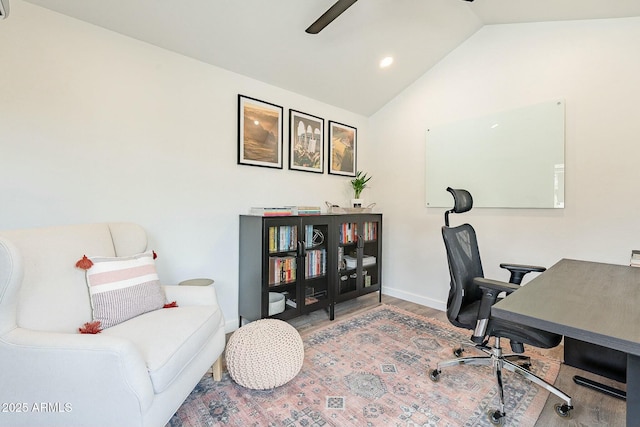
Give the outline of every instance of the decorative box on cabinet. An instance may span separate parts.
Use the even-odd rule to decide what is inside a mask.
[[[243,318],[250,320],[271,317],[285,320],[323,308],[329,310],[330,320],[334,320],[334,306],[336,302],[350,299],[381,289],[380,278],[382,216],[378,214],[354,214],[350,215],[326,215],[269,217],[240,215],[239,294],[239,306],[240,326]],[[286,300],[284,312],[269,313],[269,292],[284,294]]]

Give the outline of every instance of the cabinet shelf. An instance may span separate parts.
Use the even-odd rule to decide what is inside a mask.
[[[381,250],[382,214],[334,214],[306,216],[267,217],[240,215],[239,309],[240,325],[243,319],[252,320],[269,317],[285,320],[320,309],[328,309],[330,318],[334,319],[334,308],[336,303],[374,292],[381,292]],[[269,292],[285,293],[287,299],[295,301],[295,307],[287,304],[284,311],[272,316],[268,315]],[[363,265],[366,257],[375,257],[376,263]],[[346,262],[345,255],[349,255],[349,268],[342,268]]]
[[[268,284],[268,286],[269,290],[273,292],[275,290],[283,290],[297,283],[296,281],[288,281],[290,282],[285,282],[274,284]]]

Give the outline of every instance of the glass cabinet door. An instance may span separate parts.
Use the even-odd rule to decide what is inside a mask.
[[[357,215],[346,218],[338,224],[338,273],[337,300],[342,295],[357,293],[363,294],[379,289],[379,278],[380,272],[378,260],[380,255],[379,235],[380,231],[380,222],[377,216]]]
[[[266,278],[268,293],[264,296],[265,300],[263,307],[267,307],[263,316],[277,316],[285,319],[299,313],[297,284],[300,271],[298,252],[299,250],[300,228],[296,221],[274,220],[268,223],[265,232],[265,238],[268,249],[266,263]],[[276,293],[284,296],[284,304],[274,305],[271,301],[271,297],[277,297]]]
[[[357,290],[357,284],[358,240],[358,226],[357,222],[340,222],[338,232],[339,236],[338,259],[338,268],[339,280],[337,292],[339,296]]]
[[[362,224],[362,232],[360,235],[360,246],[362,249],[362,286],[366,288],[379,285],[379,270],[378,265],[379,255],[379,238],[378,240],[379,225],[378,221],[364,221]]]
[[[325,220],[321,221],[310,218],[303,221],[302,228],[304,235],[300,242],[304,248],[301,259],[304,264],[304,273],[301,286],[304,298],[304,305],[310,311],[323,306],[328,306],[330,299],[330,284],[328,272],[328,250],[330,243],[330,230],[329,225]]]

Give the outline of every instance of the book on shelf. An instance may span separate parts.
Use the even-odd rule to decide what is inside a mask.
[[[364,222],[363,225],[363,238],[367,241],[372,241],[377,240],[377,223],[375,222]]]
[[[268,286],[277,286],[281,284],[290,283],[296,280],[296,256],[285,256],[283,257],[269,257],[269,279]]]
[[[346,244],[355,243],[357,240],[358,231],[357,230],[357,224],[353,223],[342,223],[339,232],[339,242],[342,244]]]
[[[376,257],[371,255],[363,255],[363,266],[368,266],[375,265],[376,263]]]
[[[310,305],[318,302],[320,300],[314,296],[310,295],[305,297],[305,305]],[[285,302],[286,305],[292,308],[297,308],[297,303],[295,299],[291,298],[287,298]]]
[[[298,233],[298,228],[293,225],[285,225],[283,226],[279,226],[269,227],[268,234],[269,241],[268,242],[270,253],[279,252],[295,251],[297,247]]]
[[[326,249],[322,248],[322,249],[307,250],[305,258],[305,275],[307,278],[319,276],[326,274]]]

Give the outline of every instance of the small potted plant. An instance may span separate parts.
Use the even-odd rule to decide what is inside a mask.
[[[358,171],[355,178],[351,180],[351,184],[354,191],[354,197],[356,198],[352,199],[352,204],[354,208],[359,208],[363,207],[364,202],[360,197],[361,193],[367,186],[368,181],[371,179],[371,176],[367,176],[367,173],[360,171]]]

